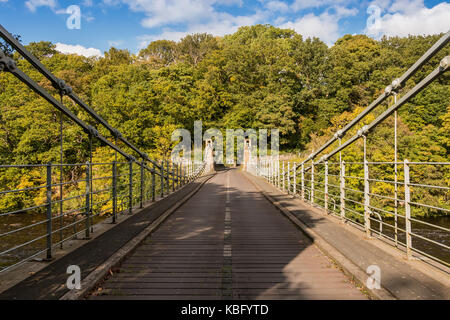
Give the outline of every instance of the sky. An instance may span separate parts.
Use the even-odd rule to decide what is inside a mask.
[[[293,29],[305,37],[318,37],[330,46],[339,38],[346,34],[365,34],[377,39],[384,35],[390,36],[425,35],[446,32],[450,29],[450,2],[434,0],[366,0],[361,1],[349,0],[0,0],[0,23],[11,33],[20,35],[24,44],[40,41],[50,41],[56,45],[57,50],[66,53],[75,53],[87,56],[100,56],[112,46],[135,53],[146,46],[152,41],[161,39],[178,40],[188,34],[206,32],[214,35],[221,36],[235,32],[239,27],[258,24],[270,24],[277,27]]]

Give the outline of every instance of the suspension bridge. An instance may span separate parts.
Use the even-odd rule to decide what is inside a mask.
[[[397,133],[397,110],[448,70],[450,56],[443,58],[433,71],[411,88],[405,89],[405,83],[449,43],[449,31],[402,75],[389,84],[381,95],[323,145],[301,162],[283,161],[273,155],[258,155],[257,147],[248,141],[245,145],[244,166],[227,166],[217,163],[212,140],[205,144],[202,161],[173,162],[152,160],[91,108],[63,80],[59,79],[0,25],[0,36],[53,85],[60,95],[59,99],[21,70],[10,56],[0,50],[0,72],[6,72],[18,79],[66,117],[83,129],[90,142],[90,158],[88,162],[69,164],[65,162],[36,164],[0,164],[0,175],[10,170],[19,175],[29,171],[37,172],[42,179],[38,185],[0,190],[0,196],[46,194],[44,203],[0,213],[0,299],[218,299],[450,299],[450,231],[448,224],[426,220],[415,214],[417,209],[430,210],[444,217],[450,212],[448,179],[450,162],[415,162],[398,158]],[[393,161],[374,161],[368,158],[367,146],[377,127],[393,116]],[[95,163],[92,159],[93,140],[115,151],[115,162]],[[80,119],[63,104],[63,97],[68,97],[98,125],[94,126]],[[362,143],[361,162],[345,162],[345,150]],[[76,288],[68,288],[68,266],[78,266],[81,284]],[[367,116],[391,97],[395,101],[369,123],[362,125]],[[62,173],[69,169],[79,172],[77,179],[67,180]],[[426,172],[440,172],[439,178],[417,175],[416,167]],[[379,189],[381,183],[391,185],[391,193]],[[65,194],[69,186],[81,191],[77,194]],[[423,197],[422,189],[432,190],[432,197]]]

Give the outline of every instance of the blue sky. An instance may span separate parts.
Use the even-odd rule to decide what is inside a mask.
[[[101,54],[111,46],[128,49],[135,53],[151,41],[159,39],[177,40],[189,33],[206,32],[218,35],[233,33],[241,26],[267,23],[280,27],[293,29],[306,37],[317,36],[331,46],[343,34],[366,34],[375,38],[385,35],[432,34],[449,31],[450,25],[450,2],[433,0],[367,0],[360,1],[346,0],[145,0],[0,0],[0,23],[12,33],[21,35],[24,43],[43,40],[55,43],[60,51],[82,54],[87,56]],[[65,12],[70,5],[78,5],[81,10],[81,29],[67,29],[66,22],[70,15]]]

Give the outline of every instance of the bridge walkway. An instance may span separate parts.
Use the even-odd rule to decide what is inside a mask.
[[[110,277],[105,280],[88,299],[357,299],[367,299],[366,295],[358,288],[300,231],[273,206],[238,169],[225,169],[220,171],[201,188],[197,193],[175,212],[127,258]]]

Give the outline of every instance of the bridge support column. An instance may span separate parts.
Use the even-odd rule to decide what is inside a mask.
[[[52,165],[50,162],[47,166],[47,182],[46,180],[47,186],[46,190],[47,212],[47,248],[46,257],[47,261],[52,259]]]
[[[340,164],[340,213],[342,221],[345,221],[345,175],[345,161],[342,161]]]
[[[410,203],[411,199],[410,188],[410,174],[409,161],[405,159],[404,162],[404,179],[405,201],[405,220],[406,242],[406,250],[407,260],[411,259],[412,255],[412,251],[411,222],[411,208]]]

